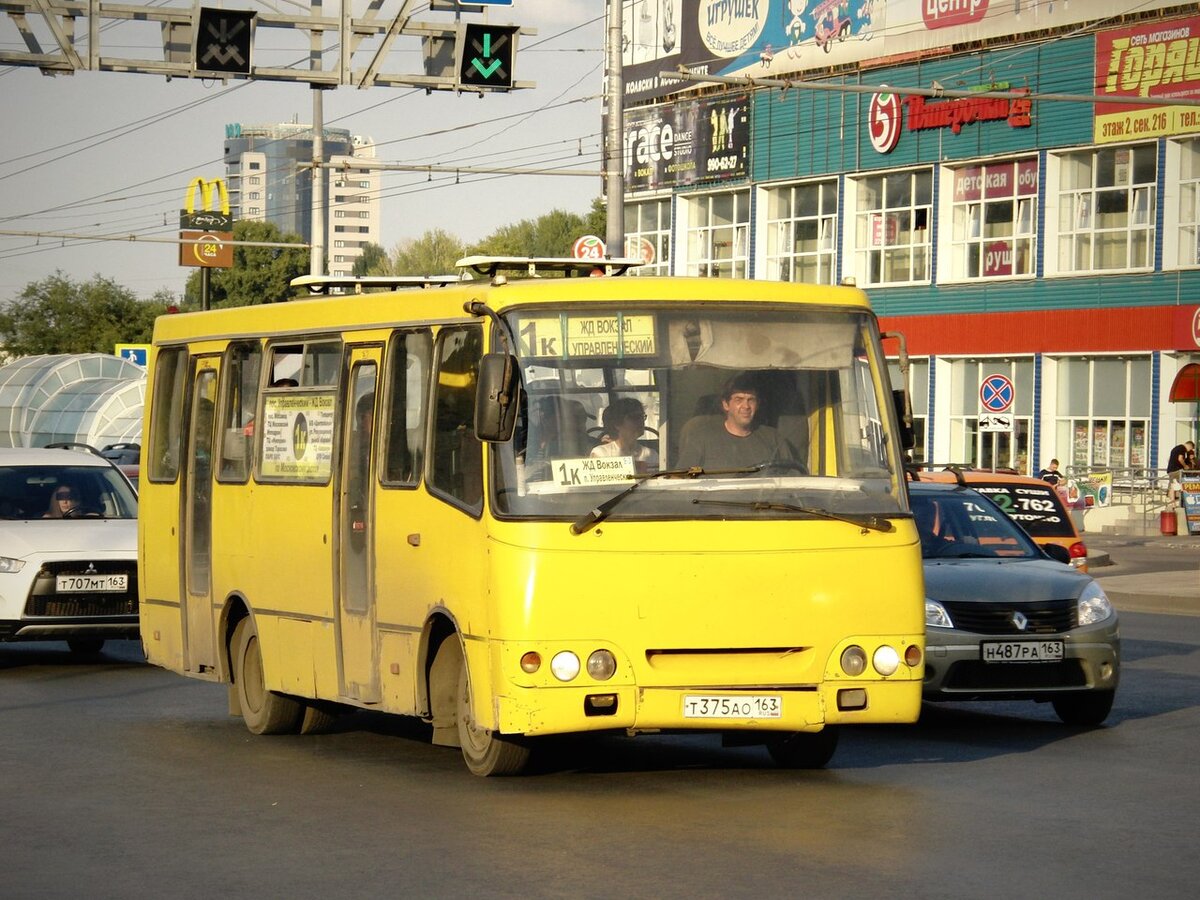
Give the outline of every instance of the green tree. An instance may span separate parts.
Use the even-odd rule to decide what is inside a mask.
[[[440,229],[427,230],[420,238],[403,241],[396,248],[392,261],[392,271],[386,274],[405,275],[434,275],[455,273],[455,262],[464,256],[464,244],[456,237]]]
[[[42,281],[29,283],[19,296],[0,309],[0,344],[5,352],[14,357],[45,354],[100,352],[113,354],[116,343],[145,343],[151,340],[154,319],[166,311],[173,298],[169,292],[160,291],[146,302],[108,278],[97,276],[86,282],[76,283],[60,271]]]
[[[572,245],[577,238],[589,233],[604,237],[604,230],[591,231],[595,210],[593,203],[593,211],[586,217],[562,210],[554,210],[535,219],[527,219],[502,227],[469,249],[468,253],[500,256],[566,257],[570,255]]]
[[[391,270],[391,262],[385,249],[377,244],[367,243],[362,250],[362,254],[354,262],[351,272],[353,276],[387,275],[394,274]]]
[[[310,255],[307,248],[249,247],[235,245],[232,269],[210,269],[210,307],[231,307],[285,301],[295,294],[289,282],[294,278],[309,273]],[[240,220],[234,223],[234,241],[273,243],[302,243],[301,237],[293,233],[283,235],[275,224],[263,221]],[[185,290],[185,301],[189,307],[200,307],[202,273],[198,269],[189,276]]]

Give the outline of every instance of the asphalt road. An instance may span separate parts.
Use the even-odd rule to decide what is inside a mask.
[[[888,895],[949,898],[997,896],[1193,897],[1200,878],[1196,749],[1200,744],[1200,616],[1123,612],[1123,680],[1108,725],[1091,731],[1062,726],[1047,706],[1029,703],[927,705],[919,725],[847,729],[829,770],[811,772],[778,771],[761,748],[723,748],[711,737],[609,737],[557,741],[532,776],[514,779],[480,779],[467,774],[456,751],[429,746],[421,723],[364,713],[346,717],[332,735],[258,738],[225,713],[225,689],[148,667],[132,644],[113,644],[98,661],[76,662],[62,645],[0,645],[1,895],[6,898],[255,897],[832,897]]]

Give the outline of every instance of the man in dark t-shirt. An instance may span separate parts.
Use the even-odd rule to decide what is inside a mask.
[[[1189,460],[1195,448],[1194,442],[1188,441],[1172,448],[1170,452],[1167,465],[1169,502],[1175,503],[1177,497],[1180,483],[1180,472],[1190,466]]]
[[[753,466],[773,460],[794,458],[795,454],[775,428],[755,423],[759,405],[757,387],[746,375],[733,378],[726,386],[720,399],[725,420],[712,419],[698,422],[692,427],[685,426],[678,463],[679,468],[701,467],[706,468],[739,468]]]

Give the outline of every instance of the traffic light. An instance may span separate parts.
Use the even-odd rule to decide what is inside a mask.
[[[460,87],[509,90],[514,86],[513,70],[519,26],[500,26],[472,23],[459,25],[458,46],[458,78]]]
[[[194,68],[199,71],[249,75],[251,71],[251,51],[255,12],[250,11],[207,8],[201,7],[196,25],[194,55]]]

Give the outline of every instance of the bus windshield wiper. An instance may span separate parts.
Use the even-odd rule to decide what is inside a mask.
[[[647,481],[659,478],[695,478],[707,476],[719,476],[737,474],[753,474],[761,470],[761,465],[744,467],[715,469],[707,469],[700,467],[693,467],[685,469],[664,470],[647,474],[634,475],[635,482],[597,506],[573,523],[570,530],[575,536],[584,533],[607,518],[610,513],[622,500]]]
[[[891,532],[894,527],[887,518],[871,514],[859,515],[834,513],[824,509],[783,503],[760,501],[731,501],[694,498],[691,503],[748,509],[755,511],[770,511],[793,512],[831,520],[839,521],[854,525],[866,530],[874,530],[882,532]]]

